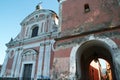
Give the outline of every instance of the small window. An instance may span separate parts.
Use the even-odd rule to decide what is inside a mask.
[[[33,28],[32,31],[32,36],[30,37],[34,37],[38,35],[38,26],[37,26]]]
[[[85,4],[84,7],[84,9],[85,13],[90,12],[90,9],[89,4]]]

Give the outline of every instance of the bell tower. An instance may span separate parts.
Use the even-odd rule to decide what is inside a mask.
[[[60,6],[60,17],[61,33],[62,33],[61,36],[68,36],[72,35],[88,33],[93,32],[104,30],[106,30],[117,27],[119,24],[120,26],[120,13],[119,15],[120,11],[120,7],[119,2],[118,0],[59,0]]]

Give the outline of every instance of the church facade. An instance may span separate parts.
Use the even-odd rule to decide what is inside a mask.
[[[39,6],[36,7],[36,11],[35,11],[26,17],[21,23],[21,31],[15,39],[11,39],[9,43],[6,44],[7,48],[5,61],[4,61],[0,77],[19,78],[17,79],[23,80],[32,79],[36,80],[43,79],[50,79],[54,80],[59,79],[82,80],[91,80],[90,72],[89,68],[91,61],[95,60],[95,61],[99,58],[101,58],[107,61],[110,65],[113,80],[120,80],[120,68],[119,70],[120,64],[120,10],[120,1],[118,0],[59,0],[60,5],[59,6],[59,19],[58,17],[54,11],[50,10],[42,9],[41,10]]]
[[[13,79],[16,78],[20,80],[29,80],[33,79],[35,80],[43,78],[48,79],[50,78],[50,73],[52,66],[51,68],[53,53],[53,45],[55,42],[53,38],[54,37],[56,37],[58,33],[58,17],[54,11],[45,9],[41,9],[41,8],[38,4],[36,7],[36,10],[25,18],[21,23],[21,30],[20,32],[15,39],[11,39],[6,45],[7,46],[6,55],[3,65],[1,73],[1,77],[4,78],[9,78]]]

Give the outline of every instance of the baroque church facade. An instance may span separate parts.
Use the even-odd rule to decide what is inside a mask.
[[[42,6],[38,5],[36,6],[36,10],[25,18],[21,23],[21,30],[20,32],[15,39],[11,39],[6,45],[8,49],[6,51],[6,56],[3,65],[1,73],[1,77],[15,78],[19,78],[21,80],[28,80],[35,79],[35,80],[43,78],[49,79],[50,75],[52,59],[51,57],[53,57],[53,47],[54,41],[53,37],[56,37],[58,33],[58,17],[54,11],[45,9],[41,9],[41,7]]]
[[[38,6],[37,6],[35,11],[26,17],[21,23],[21,31],[15,39],[12,39],[6,44],[7,48],[6,55],[2,68],[0,77],[7,78],[5,77],[14,78],[19,78],[20,80],[35,79],[33,80],[46,79],[50,79],[55,80],[59,79],[64,78],[72,80],[91,80],[91,76],[89,74],[89,67],[92,60],[96,60],[95,61],[99,58],[101,58],[105,60],[109,63],[112,74],[112,76],[111,74],[113,80],[120,80],[120,68],[119,70],[120,64],[120,10],[120,1],[118,0],[58,0],[59,2],[59,19],[58,17],[54,11],[50,10],[42,9]]]

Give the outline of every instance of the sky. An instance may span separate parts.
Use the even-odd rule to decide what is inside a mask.
[[[11,37],[14,38],[16,37],[19,32],[20,32],[21,28],[20,24],[24,18],[34,11],[35,11],[35,9],[36,5],[42,1],[42,5],[41,3],[42,8],[47,9],[49,9],[55,11],[58,15],[59,3],[58,4],[57,0],[0,0],[0,64],[4,64],[3,63],[5,56],[7,48],[7,47],[4,45],[10,41]]]

